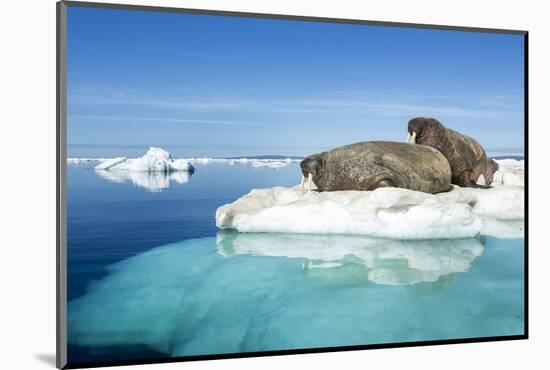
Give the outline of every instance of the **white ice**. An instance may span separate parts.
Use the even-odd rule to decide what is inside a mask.
[[[95,167],[96,170],[104,170],[115,169],[115,166],[119,165],[124,162],[127,161],[127,157],[119,157],[115,158],[107,159],[103,161],[102,160],[100,164]]]
[[[264,167],[275,168],[273,169],[284,167],[290,164],[292,162],[288,161],[275,161],[255,160],[250,164],[254,167]]]
[[[479,234],[500,237],[523,237],[524,202],[523,171],[523,161],[506,160],[498,162],[500,167],[494,177],[493,189],[454,188],[451,192],[435,195],[395,188],[381,188],[374,191],[363,192],[355,191],[321,192],[312,191],[303,194],[298,186],[292,188],[280,187],[253,190],[236,201],[218,208],[216,214],[216,223],[219,228],[229,228],[244,232],[331,234],[365,235],[393,239],[441,239],[473,237]]]
[[[167,173],[175,171],[194,171],[192,166],[186,159],[176,159],[175,161],[167,151],[156,147],[150,147],[146,154],[141,157],[135,158],[130,158],[122,157],[103,160],[100,164],[96,166],[96,170],[120,171],[139,172],[160,172]]]
[[[192,163],[208,164],[217,163],[233,165],[238,164],[249,164],[254,167],[262,167],[271,168],[275,169],[287,166],[291,163],[301,161],[301,159],[287,158],[283,159],[265,158],[249,158],[245,157],[241,158],[226,158],[194,157],[185,159]]]
[[[67,163],[72,164],[86,163],[95,162],[102,162],[113,159],[115,158],[109,158],[97,157],[91,158],[93,157],[68,157],[67,159]]]
[[[495,172],[493,183],[492,185],[496,186],[501,185],[515,185],[523,187],[524,185],[524,160],[503,159],[505,160],[496,160],[499,165],[499,171]]]
[[[144,170],[148,172],[147,168],[152,167],[152,170],[156,171],[159,165],[150,162],[143,159],[145,157],[159,159],[166,162],[170,156],[165,150],[151,147],[148,153],[143,157],[134,159],[127,159],[127,157],[107,158],[71,157],[67,158],[67,163],[75,164],[93,162],[100,162],[96,169],[108,169],[112,167],[114,169],[135,170],[140,171]],[[301,161],[301,159],[293,158],[275,159],[277,158],[255,158],[251,157],[233,158],[194,157],[193,157],[173,160],[171,164],[173,171],[181,170],[186,171],[187,164],[227,164],[232,165],[239,164],[250,165],[254,167],[279,168],[284,167],[292,163]],[[130,164],[135,162],[134,167],[130,169]],[[127,161],[121,160],[122,158]]]

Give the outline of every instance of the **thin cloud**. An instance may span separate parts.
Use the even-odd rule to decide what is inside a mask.
[[[192,119],[169,118],[157,117],[138,117],[116,116],[108,116],[86,115],[70,115],[69,118],[80,118],[97,120],[118,121],[136,121],[159,122],[179,123],[192,124],[205,124],[226,125],[249,126],[265,126],[264,124],[255,122],[225,121],[227,120],[214,120]]]
[[[428,115],[455,117],[472,117],[479,118],[496,117],[504,113],[501,111],[465,108],[454,106],[443,106],[429,105],[384,101],[362,100],[321,100],[294,101],[294,107],[282,107],[277,109],[292,111],[306,111],[331,112],[357,112],[355,113],[366,112],[375,113],[388,116]]]
[[[168,109],[210,110],[257,110],[267,108],[263,102],[244,99],[234,100],[236,99],[189,99],[175,100],[156,98],[141,98],[116,95],[111,97],[105,96],[71,95],[68,100],[70,104],[83,105],[119,105],[140,106],[153,108]]]
[[[346,94],[339,93],[336,97],[300,97],[286,99],[274,98],[249,98],[245,97],[237,99],[207,98],[166,99],[162,98],[148,98],[140,97],[135,94],[126,95],[121,93],[108,96],[103,96],[94,94],[86,95],[74,95],[69,98],[69,103],[79,105],[126,105],[146,107],[158,109],[200,111],[231,111],[307,113],[351,113],[355,114],[374,113],[386,116],[399,116],[422,115],[452,117],[485,118],[503,117],[522,114],[523,102],[515,96],[502,96],[498,95],[472,98],[442,96],[438,96],[402,94],[372,94],[368,96],[350,93]],[[230,121],[216,121],[220,123]],[[204,123],[216,123],[212,121]],[[179,120],[185,122],[188,120]]]

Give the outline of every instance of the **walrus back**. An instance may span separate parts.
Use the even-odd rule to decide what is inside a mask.
[[[323,175],[315,182],[321,190],[373,190],[378,182],[382,180],[389,180],[397,187],[432,193],[446,191],[450,188],[451,172],[448,162],[440,152],[433,148],[422,145],[414,145],[392,142],[374,141],[376,142],[362,142],[344,146],[321,154],[324,164]]]
[[[468,170],[472,171],[476,179],[482,174],[485,173],[487,164],[487,158],[486,153],[482,146],[474,139],[468,136],[447,128],[449,137],[454,146],[455,155],[451,157],[450,162],[452,171],[454,176],[460,175],[463,171]]]

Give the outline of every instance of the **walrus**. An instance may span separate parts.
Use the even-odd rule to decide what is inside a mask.
[[[482,146],[474,139],[446,127],[436,119],[432,118],[419,117],[411,119],[408,123],[408,137],[407,139],[408,143],[426,145],[432,147],[440,151],[448,161],[450,165],[452,173],[451,183],[462,187],[481,188],[489,188],[492,181],[494,172],[498,169],[498,164],[488,161],[486,153]],[[477,184],[477,180],[483,173],[485,181],[485,186]]]
[[[447,160],[439,151],[428,146],[420,145],[411,145],[404,143],[380,141],[361,142],[340,147],[332,150],[309,156],[300,162],[302,174],[302,192],[305,178],[308,177],[308,190],[310,190],[312,180],[320,192],[351,190],[368,191],[383,187],[395,187],[430,193],[437,193],[451,190],[451,169]]]

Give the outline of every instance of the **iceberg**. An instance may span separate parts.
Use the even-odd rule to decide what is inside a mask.
[[[67,163],[72,164],[99,162],[100,164],[96,166],[96,169],[108,169],[116,167],[116,169],[130,170],[129,164],[135,162],[133,170],[141,171],[156,170],[155,162],[149,170],[147,164],[143,157],[159,159],[162,161],[170,162],[170,170],[175,171],[181,170],[183,171],[187,171],[187,164],[184,162],[190,162],[190,160],[184,158],[173,160],[168,152],[160,148],[150,147],[145,156],[137,158],[117,157],[113,158],[99,157],[92,158],[92,157],[67,157]],[[204,163],[204,159],[198,159],[197,162]],[[145,165],[143,169],[138,168],[140,165]],[[120,166],[115,166],[122,163],[126,163]]]
[[[223,231],[217,233],[218,252],[223,256],[248,255],[295,258],[303,259],[303,270],[319,269],[336,269],[348,265],[362,266],[365,275],[371,282],[384,285],[410,285],[422,282],[434,282],[445,275],[469,271],[474,260],[482,254],[484,245],[476,238],[465,239],[429,240],[412,241],[381,239],[362,236],[336,235],[278,234],[254,233],[242,233]]]
[[[233,165],[238,164],[249,164],[254,167],[279,168],[284,167],[292,163],[299,162],[301,161],[301,159],[293,158],[275,159],[277,158],[255,158],[251,157],[233,158],[227,158],[194,157],[185,159],[192,163],[208,164],[217,163]]]
[[[168,152],[160,148],[154,147],[150,147],[144,156],[137,158],[133,158],[129,159],[125,157],[112,158],[103,160],[100,164],[95,167],[96,170],[122,171],[139,172],[162,172],[167,173],[175,171],[182,171],[193,172],[194,168],[186,159],[178,159],[174,160]]]
[[[366,235],[375,237],[403,239],[435,239],[472,237],[478,234],[481,228],[481,220],[474,215],[466,201],[458,202],[453,199],[448,200],[429,194],[394,188],[383,188],[370,192],[350,191],[317,193],[313,192],[303,194],[297,186],[293,188],[276,187],[268,189],[254,190],[235,202],[218,208],[216,212],[216,223],[219,228],[232,228],[242,232],[257,232]]]
[[[115,158],[107,159],[101,162],[101,163],[94,168],[97,170],[108,170],[128,160],[127,159],[126,157],[117,157],[119,158]]]
[[[115,169],[137,171],[163,171],[163,167],[168,167],[170,171],[188,171],[187,167],[193,164],[226,164],[230,165],[241,164],[248,164],[254,167],[279,168],[284,167],[292,163],[301,162],[300,158],[267,158],[263,157],[259,158],[250,157],[232,158],[193,157],[177,159],[173,160],[168,152],[160,148],[150,147],[145,156],[133,159],[129,159],[125,157],[109,158],[100,157],[96,158],[82,157],[71,157],[67,158],[67,163],[72,164],[95,162],[101,163],[95,168],[100,170]]]
[[[265,189],[255,189],[232,203],[221,206],[216,210],[216,226],[222,229],[234,229],[241,232],[331,234],[364,235],[374,237],[408,240],[421,239],[456,239],[473,237],[480,234],[501,237],[518,236],[523,233],[524,205],[524,162],[512,160],[497,161],[500,167],[496,174],[492,189],[477,189],[456,187],[448,193],[430,194],[397,188],[380,188],[373,191],[302,192],[299,186],[291,187],[276,187]]]
[[[94,157],[68,157],[67,159],[67,163],[70,164],[88,163],[97,162],[102,162],[110,160],[115,158]]]
[[[267,167],[275,169],[287,166],[292,162],[288,161],[273,161],[259,160],[255,160],[250,164],[254,167]]]

